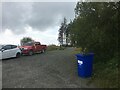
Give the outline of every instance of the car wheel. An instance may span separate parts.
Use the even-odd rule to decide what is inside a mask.
[[[46,52],[44,51],[46,50],[42,49],[42,53]]]
[[[22,55],[19,53],[18,53],[16,54],[16,58],[18,58]]]
[[[33,55],[33,51],[31,49],[29,52],[30,57],[31,56]]]

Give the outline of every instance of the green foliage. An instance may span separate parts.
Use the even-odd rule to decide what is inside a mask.
[[[56,50],[59,49],[59,46],[57,46],[53,44],[52,45],[48,45],[47,50],[50,51]]]
[[[59,50],[64,50],[65,48],[65,47],[60,45]]]
[[[61,25],[59,29],[58,40],[61,46],[62,45],[67,44],[69,42],[68,37],[69,39],[69,35],[67,27],[67,20],[64,16],[63,23],[62,21]]]
[[[71,41],[73,46],[82,47],[83,51],[86,47],[89,52],[94,52],[95,54],[95,58],[98,60],[106,61],[107,58],[108,60],[113,57],[115,52],[117,51],[118,41],[119,35],[118,37],[118,32],[120,32],[119,28],[117,28],[119,23],[118,22],[118,16],[120,13],[120,12],[117,11],[120,9],[119,2],[115,3],[116,2],[82,2],[78,2],[75,9],[75,16],[76,16],[74,20],[69,23],[67,28],[70,34]]]
[[[21,45],[23,45],[23,44],[28,42],[35,41],[30,37],[23,37],[20,41]]]
[[[94,79],[100,86],[105,87],[118,87],[118,76],[119,72],[118,67],[118,59],[119,57],[118,52],[119,54],[118,46],[120,46],[118,42],[119,42],[120,35],[118,35],[120,32],[120,2],[78,2],[75,9],[75,16],[74,20],[69,23],[67,28],[70,34],[70,36],[71,42],[73,46],[80,47],[84,50],[86,47],[87,51],[95,53],[94,64],[94,74],[92,79]]]
[[[82,48],[75,48],[75,50],[71,53],[73,54],[77,54],[82,52]]]
[[[94,68],[93,72],[94,70],[93,77],[91,79],[92,82],[95,82],[98,87],[109,88],[118,88],[119,86],[119,82],[118,78],[119,80],[118,76],[119,78],[118,64],[118,57],[117,56],[111,59],[105,63],[101,62],[97,63],[94,64]]]

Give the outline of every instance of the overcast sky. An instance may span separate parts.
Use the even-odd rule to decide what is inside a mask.
[[[76,3],[77,2],[2,2],[0,6],[0,9],[2,4],[2,12],[1,10],[2,15],[2,17],[0,13],[0,17],[2,18],[1,22],[2,24],[2,28],[0,32],[0,43],[5,44],[9,43],[12,44],[20,44],[20,39],[22,39],[24,37],[30,37],[37,41],[39,41],[44,44],[54,44],[58,45],[57,36],[58,38],[58,30],[60,25],[63,20],[64,17],[66,17],[69,23],[70,19],[73,19],[75,15],[74,14],[74,10]],[[1,25],[0,27],[1,29]]]

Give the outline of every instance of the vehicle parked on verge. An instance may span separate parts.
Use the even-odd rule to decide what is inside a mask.
[[[8,58],[17,57],[17,58],[21,56],[21,52],[20,47],[19,49],[17,45],[13,45],[9,44],[7,45],[0,45],[0,59],[4,59]]]
[[[45,45],[41,45],[41,43],[39,42],[27,42],[29,43],[25,43],[19,48],[21,48],[22,54],[29,55],[31,56],[32,55],[35,53],[44,53],[47,48],[47,46]]]

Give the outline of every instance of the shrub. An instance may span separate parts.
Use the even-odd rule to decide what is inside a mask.
[[[48,45],[47,50],[49,51],[56,50],[60,47],[53,44],[50,45]]]

